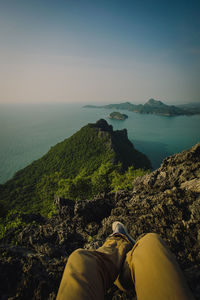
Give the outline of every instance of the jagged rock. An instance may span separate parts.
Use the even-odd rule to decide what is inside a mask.
[[[45,220],[44,219],[41,215],[42,214],[36,213],[38,214],[21,214],[20,216],[23,222],[28,223],[35,221],[37,223],[44,223]]]
[[[70,199],[67,199],[60,197],[57,196],[54,200],[54,204],[56,205],[59,210],[59,215],[61,218],[61,220],[64,216],[65,218],[69,217],[69,218],[73,216],[74,214],[74,201]]]
[[[102,119],[98,120],[95,124],[90,124],[94,127],[96,127],[103,131],[112,132],[113,132],[113,126],[108,124],[106,121],[107,120]]]
[[[58,196],[54,199],[54,203],[59,209],[64,206],[73,207],[74,207],[74,202],[73,200],[64,198]]]
[[[184,182],[179,186],[183,189],[189,190],[200,193],[200,179],[196,178],[195,179],[189,180],[185,182]]]
[[[105,198],[95,198],[91,200],[80,201],[82,200],[76,202],[74,208],[74,214],[75,216],[79,216],[83,218],[85,220],[86,224],[93,221],[99,222],[104,218],[110,215],[111,210],[113,207],[113,203],[107,199]]]

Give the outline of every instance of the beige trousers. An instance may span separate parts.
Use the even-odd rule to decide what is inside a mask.
[[[115,280],[118,286],[120,286],[118,279],[120,279],[119,273],[125,276],[126,285],[130,280],[135,287],[137,298],[139,300],[192,300],[194,299],[188,287],[181,271],[173,255],[166,246],[160,237],[156,234],[150,233],[141,238],[133,247],[125,236],[114,236],[107,239],[103,246],[96,250],[89,250],[78,249],[71,254],[66,265],[57,296],[57,300],[103,300],[107,290]]]

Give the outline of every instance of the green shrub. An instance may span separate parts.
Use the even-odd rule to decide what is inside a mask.
[[[6,219],[0,219],[0,239],[6,236],[7,232],[13,230],[15,230],[15,235],[16,233],[16,229],[23,228],[26,224],[26,223],[22,221],[21,214],[20,212],[14,209],[15,210],[11,210],[6,217]]]
[[[133,189],[133,183],[136,178],[140,176],[142,176],[148,173],[148,171],[141,169],[136,169],[135,171],[134,167],[129,167],[127,171],[123,174],[121,174],[117,171],[115,170],[112,174],[112,181],[110,185],[112,191],[115,192],[120,189],[129,191]]]

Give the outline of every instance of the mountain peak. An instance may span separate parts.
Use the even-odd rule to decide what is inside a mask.
[[[98,128],[102,131],[113,132],[113,128],[111,124],[110,126],[105,119],[101,119],[99,120],[94,124],[90,124],[90,126]]]
[[[158,100],[156,100],[152,98],[151,98],[143,105],[155,106],[159,106],[164,105],[164,103]]]

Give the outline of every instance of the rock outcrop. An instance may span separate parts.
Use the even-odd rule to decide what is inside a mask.
[[[37,218],[37,225],[29,225],[19,232],[16,245],[10,244],[13,239],[13,232],[9,233],[5,239],[1,241],[0,252],[0,291],[1,299],[55,299],[63,271],[69,255],[74,250],[80,247],[87,248],[98,248],[111,232],[111,225],[113,221],[118,220],[126,224],[130,233],[134,238],[138,238],[142,233],[155,232],[159,233],[176,256],[181,267],[196,298],[200,300],[200,187],[200,143],[189,150],[165,159],[159,169],[134,181],[134,188],[132,192],[120,191],[116,193],[102,194],[91,200],[79,201],[75,203],[67,199],[56,199],[56,203],[59,209],[59,215],[47,220],[33,215],[29,218]],[[113,285],[104,299],[132,299],[132,294],[121,293]]]

